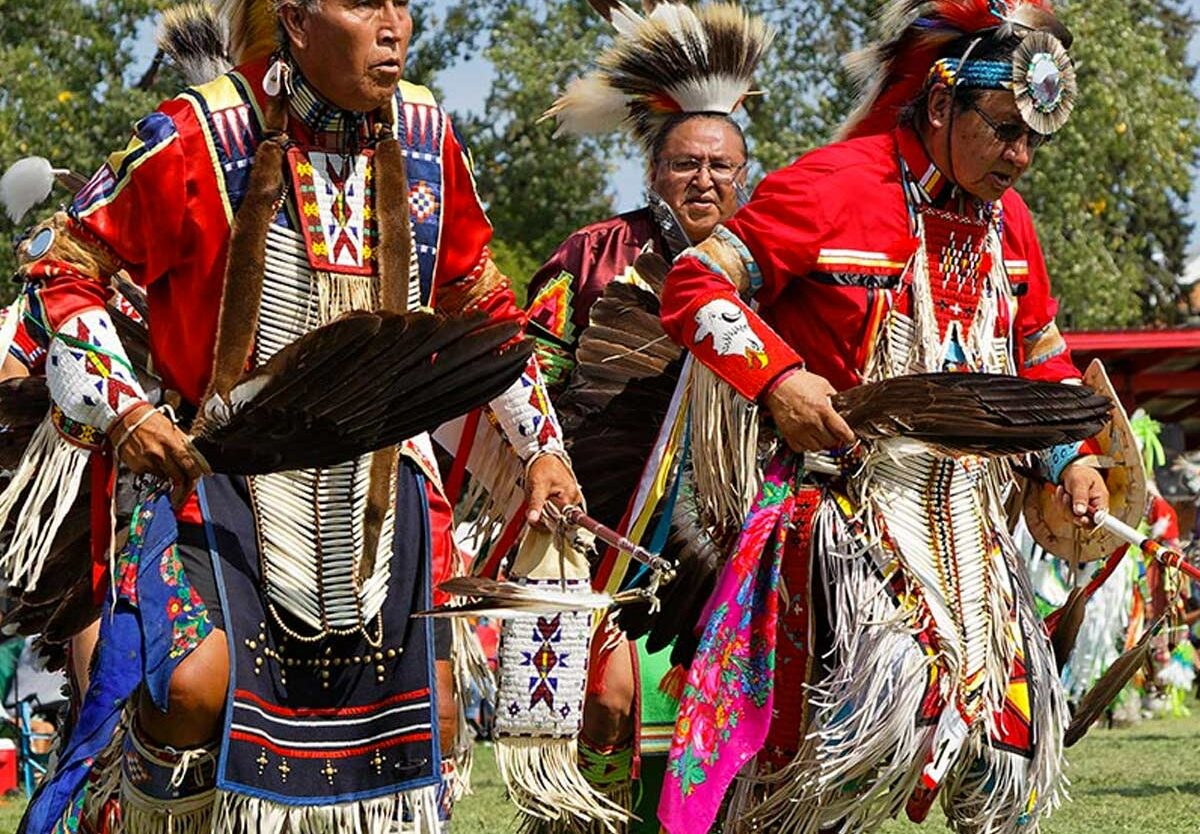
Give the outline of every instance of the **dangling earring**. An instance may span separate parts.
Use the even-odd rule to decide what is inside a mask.
[[[263,91],[272,98],[279,96],[284,91],[290,96],[294,94],[291,66],[283,53],[276,53],[263,81]]]

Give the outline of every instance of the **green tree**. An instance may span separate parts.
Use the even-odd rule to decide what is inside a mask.
[[[587,139],[554,135],[554,123],[538,119],[571,79],[586,70],[608,36],[608,26],[584,0],[533,2],[518,0],[495,0],[475,5],[485,10],[487,45],[482,53],[495,70],[483,114],[460,115],[456,120],[471,146],[480,191],[495,229],[497,261],[521,289],[533,270],[574,230],[611,214],[613,208],[608,157],[621,143],[614,137]]]
[[[1196,22],[1178,0],[1076,0],[1060,5],[1060,13],[1075,35],[1080,97],[1070,124],[1039,155],[1035,166],[1020,187],[1032,209],[1049,262],[1054,287],[1062,305],[1061,322],[1075,329],[1173,321],[1176,290],[1174,279],[1182,270],[1190,227],[1185,218],[1191,171],[1200,143],[1197,100],[1192,84],[1196,68],[1187,60],[1187,50]]]
[[[154,107],[163,95],[162,80],[146,79],[149,89],[138,88],[142,73],[134,66],[133,52],[139,29],[167,0],[98,0],[92,3],[75,0],[0,0],[0,167],[6,167],[20,157],[33,154],[47,157],[55,164],[88,174],[98,167],[108,153],[126,143],[136,120]],[[10,246],[0,247],[0,267],[6,274],[15,265]],[[7,241],[17,231],[5,216],[0,219],[0,232]]]
[[[764,16],[778,33],[757,74],[764,94],[747,99],[746,108],[750,120],[747,132],[757,164],[766,172],[784,166],[806,152],[830,141],[839,125],[852,108],[857,93],[843,66],[844,56],[863,45],[870,35],[879,0],[807,0],[798,4],[776,0],[747,0],[747,7]]]
[[[1073,118],[1052,144],[1039,151],[1034,166],[1018,186],[1037,221],[1055,292],[1061,301],[1060,323],[1075,328],[1126,326],[1173,321],[1177,289],[1173,278],[1181,273],[1190,227],[1186,219],[1190,174],[1200,143],[1193,67],[1186,54],[1196,23],[1181,0],[1068,0],[1058,3],[1060,16],[1074,32],[1080,96]],[[812,0],[798,4],[750,0],[750,4],[768,17],[781,32],[760,74],[768,95],[748,103],[755,156],[768,171],[829,140],[853,104],[854,93],[839,58],[873,35],[872,14],[882,5],[876,0]]]

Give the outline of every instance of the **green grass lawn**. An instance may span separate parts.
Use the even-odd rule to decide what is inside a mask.
[[[1143,722],[1134,728],[1108,731],[1096,728],[1070,754],[1071,800],[1040,829],[1042,834],[1199,834],[1200,822],[1200,705],[1193,704],[1193,717],[1186,719]],[[499,834],[514,831],[512,806],[505,799],[490,746],[478,746],[473,777],[474,793],[456,808],[453,834]],[[936,811],[924,827],[896,821],[885,826],[882,834],[915,834],[919,831],[944,831]],[[23,802],[16,800],[0,804],[0,834],[15,832]]]
[[[1068,753],[1071,800],[1040,829],[1045,834],[1200,834],[1200,704],[1192,703],[1193,715],[1187,719],[1147,721],[1128,729],[1109,731],[1097,728]],[[455,810],[454,834],[499,834],[513,831],[511,805],[506,804],[490,747],[478,747],[473,778],[474,794],[463,801]],[[883,828],[883,834],[911,834],[946,831],[939,811],[935,811],[924,826],[894,820]]]

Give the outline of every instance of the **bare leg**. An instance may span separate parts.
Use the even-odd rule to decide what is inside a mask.
[[[632,657],[634,646],[622,637],[607,662],[603,667],[603,680],[590,682],[584,706],[582,734],[592,744],[598,747],[609,747],[627,744],[632,739],[634,723],[633,714],[635,692],[634,667]]]
[[[455,697],[452,664],[446,660],[437,660],[435,664],[436,677],[440,749],[444,758],[452,755],[457,741],[458,717],[458,705]]]
[[[90,681],[90,669],[98,640],[100,621],[97,620],[70,640],[70,673],[73,679],[73,685],[80,700],[86,692]]]
[[[229,666],[226,637],[224,630],[216,629],[176,669],[170,683],[168,710],[164,713],[158,710],[144,690],[140,694],[139,711],[140,726],[147,736],[158,744],[178,748],[199,747],[215,739],[221,726],[229,678]]]

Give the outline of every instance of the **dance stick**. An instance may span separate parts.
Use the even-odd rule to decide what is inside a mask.
[[[673,565],[667,560],[654,554],[588,515],[579,506],[570,506],[563,508],[558,508],[547,502],[546,508],[553,521],[560,521],[571,527],[579,527],[591,533],[601,542],[628,554],[637,561],[659,574],[668,575],[673,574]]]
[[[1104,529],[1135,546],[1151,557],[1157,559],[1167,566],[1181,570],[1195,580],[1200,581],[1200,569],[1190,564],[1182,553],[1159,542],[1148,536],[1144,536],[1135,529],[1110,515],[1107,511],[1102,509],[1094,512],[1093,521],[1097,528]]]

